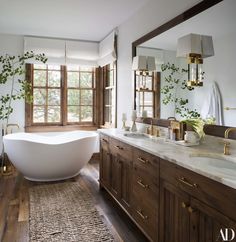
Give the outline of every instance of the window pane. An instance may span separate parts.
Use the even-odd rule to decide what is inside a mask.
[[[93,91],[91,90],[81,90],[81,105],[92,105],[93,103]]]
[[[146,76],[146,88],[149,88],[147,89],[152,90],[152,76]]]
[[[61,83],[61,76],[59,71],[48,71],[48,85],[51,87],[60,87]]]
[[[60,117],[61,115],[60,110],[60,106],[48,106],[48,122],[60,122],[61,118]]]
[[[78,90],[68,90],[68,105],[79,105],[80,103],[80,91]]]
[[[75,65],[68,65],[67,67],[67,71],[79,71],[79,66]]]
[[[53,70],[60,70],[60,65],[48,65],[48,69]]]
[[[147,112],[147,116],[149,117],[153,117],[153,108],[151,107],[144,107],[144,110],[148,111]]]
[[[89,66],[80,66],[80,71],[85,71],[92,72],[93,71],[93,67]]]
[[[113,83],[114,79],[113,77],[114,73],[113,70],[110,70],[109,73],[108,79],[109,78],[108,82],[108,86],[113,86],[114,85],[114,81]]]
[[[144,101],[144,105],[148,105],[152,106],[153,104],[153,93],[151,92],[145,92]]]
[[[77,72],[68,72],[67,75],[68,79],[67,84],[68,87],[79,87],[79,73]]]
[[[45,118],[44,113],[45,115],[45,111],[44,107],[42,107],[34,106],[33,109],[33,122],[36,123],[40,123],[45,122]]]
[[[80,87],[83,88],[92,88],[92,73],[86,72],[83,73],[82,71],[80,74]]]
[[[60,89],[48,89],[48,105],[60,105],[61,98],[60,97]]]
[[[86,122],[84,121],[91,122],[93,119],[93,110],[91,106],[85,106],[81,107],[81,121],[83,121]]]
[[[34,70],[34,78],[33,85],[36,86],[45,87],[46,85],[46,71],[42,70]]]
[[[68,122],[79,122],[79,113],[80,107],[78,106],[70,106],[68,107],[67,118]]]
[[[34,88],[33,93],[33,104],[36,105],[45,105],[46,103],[46,90],[44,89]]]
[[[34,64],[34,69],[46,69],[47,67],[47,65],[43,64]]]

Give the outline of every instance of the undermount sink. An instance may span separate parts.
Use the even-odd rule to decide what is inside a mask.
[[[141,139],[149,138],[148,135],[141,133],[124,133],[123,135],[127,137]]]
[[[227,158],[220,155],[214,154],[214,155],[205,154],[205,156],[202,154],[197,156],[197,155],[192,154],[191,156],[190,154],[191,159],[191,163],[209,171],[210,171],[214,174],[222,175],[222,177],[232,178],[236,178],[236,161],[228,160],[226,160]],[[215,157],[211,157],[214,156],[215,155]]]

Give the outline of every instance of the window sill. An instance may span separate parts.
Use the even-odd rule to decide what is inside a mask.
[[[31,126],[25,127],[25,132],[54,132],[67,131],[80,130],[84,130],[93,131],[98,129],[98,127],[97,126],[89,125],[68,125],[66,126]]]

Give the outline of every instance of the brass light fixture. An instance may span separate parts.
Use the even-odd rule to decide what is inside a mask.
[[[188,87],[199,86],[203,86],[204,73],[203,70],[202,66],[203,62],[203,58],[208,58],[206,57],[214,56],[214,51],[212,38],[213,37],[204,35],[194,34],[190,34],[186,35],[178,39],[177,48],[177,57],[186,57],[188,61],[188,78],[187,85]]]
[[[156,70],[155,59],[155,57],[147,56],[136,56],[133,58],[132,69],[132,70],[136,71],[137,75],[141,76],[142,77],[140,83],[140,89],[147,89],[146,86],[146,76],[148,76],[150,71],[151,72],[152,72]]]

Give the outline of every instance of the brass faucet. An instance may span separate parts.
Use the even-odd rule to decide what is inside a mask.
[[[229,149],[230,147],[230,142],[226,141],[224,143],[224,155],[230,155]],[[236,128],[232,128],[234,127],[226,129],[224,136],[226,140],[227,139],[229,138],[229,133],[232,131],[236,131]]]
[[[149,127],[147,127],[146,132],[148,134],[151,136],[155,136],[158,137],[159,135],[159,129],[156,127],[154,127],[153,122],[153,120],[151,120],[151,126]]]
[[[17,127],[18,131],[20,128],[18,124],[7,124],[6,129],[6,134],[12,133],[12,128],[10,132],[8,132],[8,128],[11,127]]]

